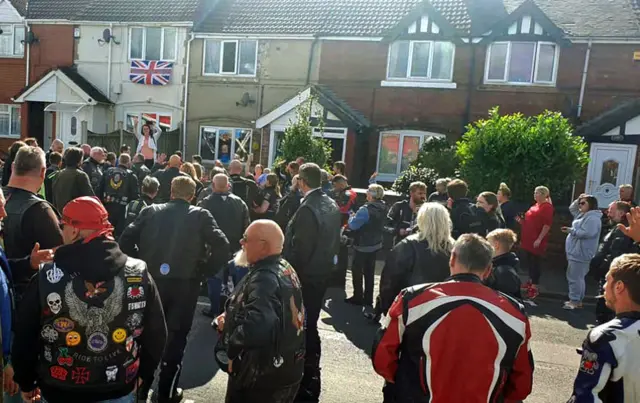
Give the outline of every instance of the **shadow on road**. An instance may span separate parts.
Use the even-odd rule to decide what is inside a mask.
[[[536,300],[538,306],[534,306],[526,305],[527,315],[542,318],[553,318],[565,322],[570,326],[576,329],[583,330],[589,329],[589,326],[596,324],[594,306],[592,305],[585,305],[583,309],[573,310],[574,311],[565,310],[561,307],[563,303],[557,300],[547,299],[542,300]]]
[[[359,349],[370,355],[376,327],[366,320],[362,313],[361,307],[349,305],[344,302],[345,294],[344,290],[336,288],[330,288],[325,295],[325,303],[323,307],[324,311],[330,314],[331,318],[321,318],[322,322],[333,327],[337,331],[343,334]]]
[[[218,338],[217,333],[209,324],[211,320],[202,316],[198,312],[193,324],[183,362],[183,371],[180,380],[180,387],[187,389],[198,387],[209,383],[219,370],[214,355],[214,348]]]

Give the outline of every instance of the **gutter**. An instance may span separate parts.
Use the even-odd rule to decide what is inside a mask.
[[[468,81],[468,88],[466,101],[465,106],[465,122],[462,128],[462,133],[464,133],[466,126],[471,123],[472,96],[475,85],[475,73],[477,61],[476,60],[476,43],[473,42],[471,36],[469,39],[469,45],[471,53]]]
[[[585,57],[584,65],[583,69],[581,85],[577,110],[577,119],[581,116],[583,105],[585,92],[586,88],[586,84],[591,52],[592,45],[592,41],[590,38],[589,40]]]
[[[191,62],[190,64],[191,43],[195,38],[195,34],[191,31],[190,36],[187,42],[186,64],[184,85],[183,116],[183,127],[182,125],[183,134],[182,132],[183,142],[182,151],[186,158],[187,152],[187,130],[188,92],[189,82],[190,68]]]

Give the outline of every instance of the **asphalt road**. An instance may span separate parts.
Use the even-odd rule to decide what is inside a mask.
[[[328,293],[324,309],[321,315],[320,333],[323,345],[322,367],[323,381],[322,403],[375,403],[382,402],[381,390],[382,379],[374,373],[368,354],[375,329],[367,323],[357,308],[347,305],[343,301],[345,294],[343,290],[331,289]],[[591,306],[581,311],[563,311],[560,301],[540,300],[537,307],[529,307],[532,330],[532,347],[536,364],[533,393],[525,402],[538,403],[565,402],[570,396],[574,377],[579,363],[579,356],[576,352],[591,325],[595,322]],[[180,387],[185,389],[185,401],[189,403],[211,403],[224,402],[227,375],[218,369],[213,358],[213,349],[216,339],[216,333],[210,326],[210,320],[199,313],[206,304],[207,299],[202,299],[198,307],[186,353]]]

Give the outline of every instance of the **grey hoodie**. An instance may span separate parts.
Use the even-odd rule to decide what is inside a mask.
[[[578,209],[578,200],[574,200],[569,209],[574,217],[568,236],[565,243],[566,256],[568,260],[580,262],[589,262],[595,255],[597,251],[601,229],[601,222],[602,212],[599,210],[591,210],[585,213],[580,213]]]

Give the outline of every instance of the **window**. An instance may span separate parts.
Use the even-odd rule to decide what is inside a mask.
[[[316,137],[322,137],[332,146],[332,153],[328,162],[329,165],[336,161],[344,160],[346,156],[347,128],[329,128],[325,127],[323,132],[318,128],[313,128],[313,135]],[[275,162],[282,154],[282,149],[281,145],[284,138],[286,127],[282,126],[272,126],[270,141],[268,166],[274,166]]]
[[[175,60],[177,51],[177,28],[146,27],[148,28],[137,27],[130,30],[130,59],[135,60]]]
[[[219,159],[223,164],[227,164],[233,159],[238,159],[245,162],[251,152],[252,134],[252,129],[234,128],[202,127],[199,142],[199,153],[204,161],[212,162]]]
[[[126,130],[133,133],[141,133],[142,125],[149,123],[155,126],[158,125],[163,132],[169,132],[172,128],[172,118],[171,114],[167,114],[152,112],[128,112],[126,115]]]
[[[0,29],[2,32],[0,35],[0,57],[9,57],[24,56],[24,51],[25,27],[22,25],[0,25]]]
[[[20,106],[8,105],[0,105],[0,136],[20,137],[21,129],[21,123]]]
[[[398,41],[391,44],[389,52],[387,78],[392,79],[432,80],[451,81],[452,79],[455,47],[453,43],[449,42],[425,41]]]
[[[74,116],[72,116],[70,122],[70,131],[72,136],[75,136],[77,133],[77,118]]]
[[[545,42],[495,42],[489,46],[485,78],[485,82],[489,83],[524,84],[538,84],[549,85],[555,83],[558,55],[559,50],[556,44]]]
[[[256,76],[257,54],[257,41],[253,40],[205,40],[203,63],[203,75],[225,75]]]
[[[382,132],[380,135],[377,166],[378,178],[381,181],[394,181],[400,173],[408,168],[411,163],[417,158],[420,149],[424,141],[432,137],[443,137],[439,134],[418,131],[406,130],[404,131]]]

